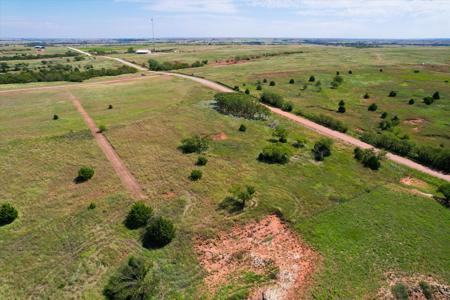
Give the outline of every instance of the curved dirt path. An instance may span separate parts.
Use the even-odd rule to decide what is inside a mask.
[[[123,185],[134,197],[138,199],[142,199],[146,197],[142,189],[136,179],[131,173],[120,158],[104,135],[98,132],[98,129],[94,121],[84,109],[82,105],[79,101],[73,94],[69,92],[68,94],[69,98],[83,118],[85,122],[89,128],[92,134],[95,138],[99,146],[111,164],[116,173],[119,177]]]
[[[378,151],[380,150],[351,136],[328,128],[313,122],[307,119],[288,112],[283,111],[277,108],[267,106],[272,112],[287,118],[322,135],[324,135],[334,139],[342,141],[348,144],[366,149],[373,148]],[[388,152],[386,156],[389,159],[397,163],[422,172],[427,174],[450,182],[450,176],[426,167],[411,160]],[[187,79],[195,81],[205,86],[220,92],[234,92],[234,90],[215,82],[206,79],[188,75],[168,72],[156,72],[146,70],[154,74],[168,75]],[[124,60],[105,56],[106,57],[136,68],[143,71],[143,67],[137,65]]]

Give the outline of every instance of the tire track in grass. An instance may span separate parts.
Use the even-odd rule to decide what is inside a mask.
[[[136,179],[128,169],[123,162],[104,135],[100,133],[94,121],[84,109],[82,105],[76,97],[72,93],[68,92],[69,98],[83,118],[97,142],[99,146],[107,158],[110,162],[113,168],[120,179],[123,185],[135,198],[140,199],[147,198],[143,191],[141,187]]]

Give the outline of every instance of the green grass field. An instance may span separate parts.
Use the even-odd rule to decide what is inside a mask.
[[[12,203],[19,211],[19,217],[14,223],[0,228],[0,261],[4,262],[0,271],[0,299],[57,298],[99,299],[106,282],[129,255],[138,255],[156,263],[160,271],[160,299],[184,299],[215,298],[203,288],[205,272],[199,265],[192,246],[194,237],[211,237],[235,224],[261,218],[274,211],[281,211],[298,235],[317,251],[322,258],[307,294],[317,299],[357,299],[374,297],[380,287],[386,285],[386,272],[405,275],[430,274],[445,284],[450,284],[450,211],[432,199],[415,194],[413,189],[433,194],[441,181],[386,161],[377,173],[364,168],[353,157],[351,147],[338,143],[334,143],[332,155],[319,164],[312,158],[311,149],[318,135],[273,115],[268,121],[251,121],[222,115],[210,107],[214,92],[190,81],[162,76],[112,85],[96,85],[85,88],[74,85],[69,89],[80,101],[94,120],[108,128],[105,135],[148,195],[146,201],[157,213],[168,217],[175,222],[178,234],[172,243],[158,251],[141,248],[138,231],[127,230],[122,223],[133,200],[125,191],[116,175],[63,90],[51,90],[2,94],[0,101],[0,169],[3,175],[0,180],[0,200]],[[313,61],[308,71],[294,64],[292,73],[276,76],[273,72],[274,62],[281,61],[287,66],[302,60],[302,54],[232,66],[195,69],[195,73],[231,84],[252,83],[263,75],[280,83],[275,88],[281,90],[281,83],[295,74],[304,79],[315,67]],[[270,144],[273,130],[268,126],[274,121],[289,128],[289,144],[298,136],[309,140],[305,149],[293,149],[295,155],[287,165],[271,165],[259,162],[256,158],[263,147]],[[203,169],[203,178],[195,183],[188,178],[198,156],[182,154],[177,148],[181,140],[193,134],[212,135],[224,133],[228,139],[212,141],[206,155],[209,161]],[[252,184],[256,189],[256,206],[232,217],[217,209],[232,185]],[[81,184],[73,183],[79,166],[94,166],[97,172],[92,180]],[[408,175],[426,182],[420,186],[403,186],[399,181]],[[340,62],[328,68],[330,75],[340,66]],[[245,133],[237,131],[240,124],[248,126]],[[436,115],[443,116],[436,106],[430,106]],[[87,210],[91,201],[98,206],[93,210]],[[439,120],[433,130],[443,131]],[[435,58],[436,63],[444,59],[445,53]],[[61,118],[56,121],[50,119],[57,113]],[[302,100],[292,97],[300,107]],[[359,76],[357,68],[353,67],[355,77]],[[341,92],[348,83],[347,76]]]

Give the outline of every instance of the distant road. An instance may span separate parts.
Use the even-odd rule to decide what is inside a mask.
[[[66,47],[69,49],[80,53],[88,56],[93,56],[89,53],[76,48],[70,47]]]
[[[346,134],[339,132],[318,124],[307,119],[288,112],[283,111],[277,108],[267,106],[272,112],[287,118],[299,124],[320,134],[346,143],[355,146],[365,149],[373,148],[379,151],[381,150],[378,149],[369,144],[363,142],[358,139]],[[142,71],[146,70],[147,72],[184,78],[195,81],[205,86],[220,92],[235,92],[234,90],[215,82],[206,79],[188,75],[168,72],[159,72],[149,71],[142,67],[121,59],[110,57],[106,57],[136,68]],[[450,176],[429,168],[404,157],[399,156],[388,152],[386,156],[389,159],[397,163],[422,172],[427,174],[450,182]],[[69,48],[74,50],[76,48]]]

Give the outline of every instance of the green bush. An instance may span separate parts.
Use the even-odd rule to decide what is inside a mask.
[[[363,98],[365,99],[369,99],[370,97],[371,96],[367,93],[366,92]]]
[[[202,178],[202,171],[200,170],[192,170],[190,175],[189,177],[192,181],[196,181]]]
[[[433,299],[433,295],[431,286],[426,282],[422,281],[418,283],[420,284],[419,285],[422,291],[422,292],[427,300],[429,300]]]
[[[450,205],[450,184],[448,183],[446,183],[440,186],[439,185],[438,191],[444,195],[444,204],[448,205],[446,206]]]
[[[277,138],[279,142],[284,143],[288,142],[287,141],[288,132],[286,128],[281,126],[277,126],[274,131],[273,134],[273,136]]]
[[[295,82],[295,80],[294,79],[290,79],[289,82],[289,84],[294,84]]]
[[[156,273],[152,271],[150,266],[147,265],[143,259],[132,257],[130,257],[126,265],[122,266],[117,273],[110,278],[103,291],[105,297],[110,300],[120,300],[155,299],[159,298],[159,286],[160,280]]]
[[[89,210],[92,210],[96,208],[96,204],[92,202],[91,202],[88,207]]]
[[[109,104],[108,107],[108,109],[113,109],[113,105]]]
[[[293,142],[293,147],[298,148],[304,148],[306,146],[307,142],[307,140],[303,138],[296,138],[294,144]]]
[[[136,229],[144,226],[147,225],[153,214],[153,212],[152,208],[148,206],[143,202],[140,201],[133,204],[125,220],[125,226],[129,229]]]
[[[53,114],[53,120],[58,120],[59,118],[59,116],[55,114],[54,116]]]
[[[427,105],[429,105],[433,103],[434,102],[434,98],[429,96],[423,98],[423,102]]]
[[[379,108],[378,107],[376,103],[373,103],[369,105],[368,108],[369,111],[375,111]]]
[[[1,205],[0,210],[0,226],[3,226],[11,223],[18,217],[18,213],[16,209],[10,204],[9,203],[5,203]]]
[[[275,107],[280,108],[283,106],[284,102],[284,100],[282,96],[275,93],[266,91],[265,93],[264,91],[260,98],[261,102]]]
[[[258,160],[263,162],[270,163],[286,164],[289,160],[290,156],[290,151],[286,148],[281,145],[275,144],[271,144],[273,145],[266,146],[258,156]]]
[[[189,138],[183,139],[179,148],[183,153],[192,153],[196,152],[197,153],[201,153],[207,150],[209,146],[209,141],[208,139],[204,137],[200,137],[199,135],[194,135],[193,137]]]
[[[324,160],[324,158],[330,156],[331,152],[332,140],[327,138],[323,138],[316,142],[313,149],[312,150],[315,160],[320,161]]]
[[[289,102],[284,102],[281,108],[283,111],[290,112],[293,110],[294,106],[292,102],[288,101]]]
[[[163,247],[171,242],[175,236],[175,227],[171,221],[162,217],[158,217],[152,219],[146,229],[143,239],[143,246],[146,248],[159,248]]]
[[[98,129],[99,129],[98,132],[101,133],[106,132],[107,131],[107,127],[106,126],[102,124],[103,125],[100,125]]]
[[[338,112],[341,113],[345,113],[346,110],[345,106],[345,102],[342,100],[341,99],[338,105]]]
[[[380,117],[381,119],[385,119],[388,115],[388,113],[387,112],[383,112]]]
[[[349,69],[348,74],[352,75],[353,73],[351,69],[350,71]]]
[[[414,99],[410,99],[408,102],[409,105],[411,105],[415,104],[415,100]]]
[[[269,86],[275,86],[276,85],[275,81],[270,81]]]
[[[395,299],[400,300],[408,300],[409,296],[408,295],[408,288],[402,283],[397,283],[392,289],[392,293]]]
[[[267,83],[267,79],[265,77],[263,80],[263,83]]]
[[[354,157],[364,165],[364,167],[367,167],[373,170],[377,170],[380,168],[381,164],[382,154],[378,154],[373,150],[375,149],[368,149],[362,150],[361,148],[357,147],[354,151]]]
[[[439,100],[440,99],[440,95],[438,91],[437,91],[433,93],[432,98],[435,100]]]
[[[376,147],[388,150],[400,155],[405,156],[409,154],[414,146],[409,141],[400,139],[391,133],[383,133],[379,134],[370,132],[364,132],[361,137],[361,140]]]
[[[247,128],[246,127],[244,124],[241,124],[238,130],[242,132],[245,132]]]
[[[245,208],[247,201],[252,199],[256,191],[253,186],[246,186],[244,187],[236,187],[231,189],[232,196],[228,196],[219,204],[219,208],[226,210],[230,213],[241,211]]]
[[[78,174],[77,181],[83,182],[91,179],[93,176],[95,172],[94,168],[90,167],[83,167],[79,169]]]
[[[205,156],[199,156],[197,160],[196,165],[201,166],[203,166],[207,164],[208,160]]]
[[[216,109],[220,112],[224,114],[229,114],[237,117],[241,117],[249,119],[263,120],[267,118],[270,114],[269,110],[258,102],[255,98],[249,95],[236,93],[219,93],[214,96],[216,104]]]
[[[245,92],[245,94],[249,95],[250,94],[250,90],[248,89],[246,89]]]
[[[296,112],[296,113],[319,124],[327,127],[344,133],[347,132],[348,128],[344,123],[339,120],[333,118],[329,116],[321,114],[317,115],[313,114],[308,114],[301,112]]]
[[[395,91],[390,91],[389,95],[387,96],[392,97],[396,97],[397,96],[397,92]]]
[[[256,90],[262,90],[262,87],[259,83],[256,87]]]
[[[309,81],[310,82],[314,82],[315,81],[315,77],[314,76],[310,76]]]

